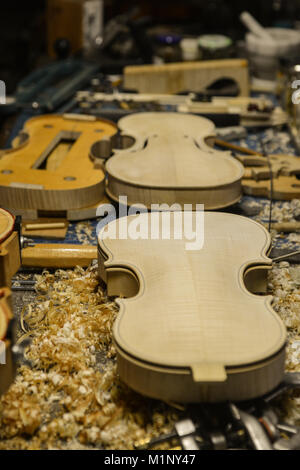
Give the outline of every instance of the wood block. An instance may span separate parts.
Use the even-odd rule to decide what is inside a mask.
[[[92,260],[97,258],[97,246],[74,244],[75,245],[63,244],[38,244],[33,247],[27,247],[22,250],[22,265],[25,266],[44,267],[49,268],[72,268],[76,266],[88,267]]]
[[[52,218],[39,218],[37,219],[31,219],[23,220],[22,227],[22,235],[28,237],[34,238],[35,237],[42,238],[65,239],[68,228],[69,223],[66,219]],[[61,223],[65,224],[63,228],[47,229],[32,230],[28,230],[26,227],[27,224],[38,224],[57,223],[63,222]]]
[[[277,154],[279,155],[269,155],[269,159],[271,166],[273,178],[273,189],[272,198],[279,200],[289,200],[300,197],[300,180],[296,177],[300,175],[300,158],[292,155]],[[244,177],[242,181],[242,185],[244,193],[252,196],[267,197],[271,197],[270,169],[266,157],[258,156],[242,156],[240,155],[236,157],[244,164],[245,168]]]
[[[124,68],[124,86],[128,89],[134,89],[141,93],[177,93],[185,90],[200,92],[217,80],[223,78],[230,78],[237,82],[240,88],[240,96],[249,96],[248,61],[240,59],[225,59],[223,60],[202,61],[194,62],[175,63],[160,65],[152,65],[130,66]]]
[[[4,242],[0,244],[0,286],[11,286],[11,279],[18,270],[21,264],[18,234],[17,232],[13,232]]]

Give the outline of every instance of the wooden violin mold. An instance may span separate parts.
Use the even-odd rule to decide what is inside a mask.
[[[150,208],[152,204],[192,204],[194,209],[197,204],[204,204],[206,209],[216,209],[226,207],[238,201],[241,196],[241,182],[244,171],[243,165],[228,153],[214,150],[205,143],[205,138],[213,135],[215,130],[214,124],[207,119],[192,115],[176,113],[150,113],[139,113],[122,118],[118,123],[122,137],[131,138],[134,143],[131,147],[124,150],[114,150],[114,155],[106,162],[107,182],[106,192],[113,200],[118,201],[120,196],[127,196],[128,205],[143,204]]]
[[[14,227],[15,219],[12,214],[5,210],[0,207],[0,286],[10,286],[12,277],[18,270],[21,264],[18,233],[15,231],[13,231]]]
[[[1,154],[0,165],[0,200],[2,205],[12,210],[66,211],[89,207],[99,203],[104,196],[104,174],[102,170],[95,167],[89,153],[92,146],[106,136],[110,136],[116,133],[116,126],[108,121],[79,115],[42,115],[31,119],[26,122],[18,147],[6,150]]]
[[[133,389],[150,397],[167,401],[190,402],[213,402],[251,399],[264,394],[271,390],[281,382],[284,370],[286,331],[282,322],[271,306],[272,297],[257,295],[248,290],[251,279],[255,281],[255,270],[259,273],[260,285],[262,277],[261,273],[271,268],[271,261],[266,255],[270,247],[270,235],[261,225],[247,218],[226,213],[204,212],[204,244],[201,250],[186,250],[187,239],[177,239],[173,236],[168,240],[158,239],[124,239],[110,233],[126,233],[126,227],[133,221],[137,224],[137,217],[150,227],[153,222],[150,213],[126,217],[111,222],[98,233],[99,274],[107,284],[108,295],[119,296],[116,300],[120,310],[113,329],[113,336],[117,351],[118,365],[120,376]],[[197,224],[196,213],[191,211],[193,224]],[[171,212],[169,216],[173,228],[175,213]],[[159,213],[160,221],[165,213]]]

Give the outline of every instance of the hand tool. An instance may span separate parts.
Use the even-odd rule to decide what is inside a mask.
[[[267,450],[289,450],[300,449],[300,428],[289,424],[280,422],[278,417],[271,405],[272,400],[291,388],[300,388],[300,373],[285,373],[283,382],[271,393],[261,398],[250,402],[237,405],[233,403],[212,405],[207,404],[189,405],[184,409],[184,416],[175,424],[173,432],[153,439],[137,448],[144,449],[150,449],[163,443],[179,440],[183,450],[204,450],[208,449],[221,450],[244,449]],[[289,438],[281,438],[282,433],[287,434]]]
[[[15,218],[5,210],[1,209],[2,212],[12,219],[12,230],[5,239],[0,241],[0,286],[10,286],[12,276],[17,272],[21,265],[46,268],[70,268],[77,266],[87,267],[94,259],[97,259],[97,247],[91,245],[69,244],[34,244],[33,240],[29,239],[20,235],[21,231],[21,216]]]
[[[45,111],[53,111],[61,104],[71,97],[79,89],[86,84],[99,69],[98,65],[92,64],[79,60],[70,58],[62,61],[58,61],[36,70],[20,82],[17,88],[16,95],[16,104],[19,106],[31,106],[35,109],[39,109]]]
[[[260,423],[258,419],[254,416],[248,413],[237,408],[237,406],[233,404],[230,405],[232,413],[235,420],[243,424],[247,432],[251,442],[255,450],[272,450],[272,445],[270,440],[262,425]]]
[[[97,247],[91,245],[69,244],[35,244],[37,245],[29,244],[31,245],[22,249],[22,266],[31,266],[49,268],[71,268],[77,266],[87,267],[95,259],[97,259]]]

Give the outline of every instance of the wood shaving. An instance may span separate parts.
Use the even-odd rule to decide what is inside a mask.
[[[79,267],[73,270],[57,270],[54,275],[46,271],[37,277],[37,290],[40,294],[34,302],[28,305],[22,316],[22,327],[26,338],[29,332],[33,337],[30,345],[26,351],[26,359],[31,361],[32,367],[23,365],[19,368],[15,381],[0,401],[0,449],[53,449],[80,448],[133,449],[135,445],[171,431],[178,418],[178,411],[164,404],[147,399],[133,392],[120,382],[116,369],[115,349],[112,343],[112,326],[117,314],[115,304],[108,299],[99,284],[97,276],[97,267],[93,266],[85,270]]]
[[[93,226],[90,221],[85,221],[81,222],[78,222],[75,226],[75,230],[76,236],[78,240],[81,244],[93,244],[95,241],[94,231]]]
[[[279,223],[282,222],[288,222],[295,221],[294,215],[300,208],[300,199],[292,199],[294,200],[284,202],[280,202],[274,201],[272,207],[272,219]],[[260,222],[265,222],[269,220],[269,201],[265,199],[265,204],[263,204],[260,213],[254,219]]]
[[[96,265],[87,269],[59,270],[52,274],[45,272],[37,278],[37,290],[39,294],[36,300],[27,306],[23,314],[24,338],[29,334],[34,335],[25,357],[32,362],[32,367],[21,365],[14,383],[0,401],[0,449],[87,449],[94,448],[117,449],[131,449],[156,437],[170,432],[182,413],[171,406],[145,398],[133,392],[120,381],[116,368],[115,350],[112,341],[112,326],[117,314],[115,304],[108,299],[99,284]],[[290,266],[288,262],[274,264],[269,274],[269,288],[274,296],[273,306],[284,322],[288,331],[286,371],[300,371],[300,267]],[[300,393],[296,391],[288,394],[280,400],[279,411],[285,421],[300,425]]]
[[[288,335],[286,361],[286,371],[291,372],[300,372],[300,266],[291,266],[286,260],[279,263],[275,263],[269,275],[269,287],[274,296],[273,307],[286,325]],[[300,426],[300,391],[296,390],[285,395],[279,400],[278,411],[284,421],[294,425]]]

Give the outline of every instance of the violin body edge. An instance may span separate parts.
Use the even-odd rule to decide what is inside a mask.
[[[282,380],[285,366],[285,346],[276,355],[261,363],[247,367],[237,368],[226,368],[226,381],[207,381],[195,382],[192,369],[175,369],[159,367],[139,361],[135,358],[128,355],[114,342],[117,353],[118,370],[122,380],[135,391],[151,398],[171,402],[191,403],[204,402],[214,403],[228,401],[241,401],[254,399],[267,393],[276,388]]]
[[[229,185],[217,188],[203,189],[183,189],[179,188],[173,189],[166,188],[142,187],[135,186],[124,183],[108,175],[108,179],[105,190],[108,197],[117,203],[119,202],[118,195],[127,196],[127,206],[134,206],[136,203],[145,205],[146,209],[151,209],[152,204],[162,205],[167,204],[171,206],[178,203],[183,209],[184,204],[191,204],[194,210],[197,204],[204,204],[205,210],[217,210],[229,207],[239,202],[242,196],[241,191],[240,180]]]

